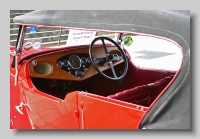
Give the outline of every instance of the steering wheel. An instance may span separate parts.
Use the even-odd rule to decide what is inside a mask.
[[[98,37],[94,39],[91,43],[89,49],[89,54],[91,61],[91,62],[98,73],[104,77],[110,79],[110,80],[114,80],[116,81],[121,79],[126,75],[128,68],[128,62],[127,57],[125,53],[121,47],[120,47],[118,43],[117,43],[113,40],[107,37]],[[99,41],[97,40],[101,40],[102,42],[105,53],[105,57],[101,57],[95,58],[93,56],[93,50],[92,52],[95,42]],[[117,61],[121,60],[122,58],[124,61],[125,67],[123,73],[119,77],[117,76],[113,65],[113,61]],[[122,56],[120,56],[117,54],[109,54],[107,47],[105,43],[105,39],[106,40],[110,42],[116,46],[120,52],[121,52]],[[108,62],[114,77],[111,77],[103,73],[98,67],[95,62],[96,61],[98,61],[98,63],[101,67],[102,66],[107,62]]]

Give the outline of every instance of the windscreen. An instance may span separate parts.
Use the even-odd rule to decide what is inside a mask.
[[[25,50],[33,49],[46,48],[53,48],[64,47],[75,46],[90,45],[94,38],[101,36],[105,36],[111,38],[116,41],[118,37],[119,34],[114,32],[102,32],[83,30],[68,29],[60,28],[48,28],[43,27],[29,26],[30,27],[26,27],[26,31],[24,39],[23,48],[24,46]]]

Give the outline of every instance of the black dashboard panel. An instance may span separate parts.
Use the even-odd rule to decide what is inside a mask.
[[[72,55],[67,55],[60,58],[56,61],[56,65],[63,70],[79,78],[83,77],[86,72],[90,66],[91,64],[90,59],[88,54],[74,54]]]

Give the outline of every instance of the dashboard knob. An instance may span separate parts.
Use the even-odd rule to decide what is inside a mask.
[[[61,61],[57,61],[57,63],[56,63],[58,67],[62,68],[63,64]]]
[[[79,70],[78,69],[75,73],[76,76],[78,77],[82,77],[82,72]]]

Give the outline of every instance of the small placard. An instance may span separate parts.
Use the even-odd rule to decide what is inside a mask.
[[[30,26],[29,33],[36,33],[37,29],[37,27],[36,26],[32,26],[31,28]]]
[[[96,32],[92,31],[76,30],[70,30],[68,35],[68,39],[66,45],[69,46],[85,45],[90,44],[93,40],[95,37]]]

